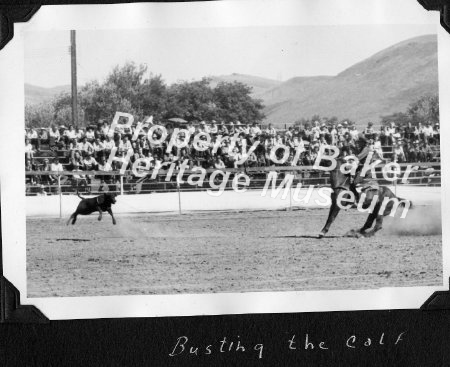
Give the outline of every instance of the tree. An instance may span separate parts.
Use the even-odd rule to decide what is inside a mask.
[[[85,126],[103,120],[111,121],[116,111],[129,113],[139,119],[145,116],[153,115],[156,121],[173,117],[181,117],[189,121],[198,120],[224,120],[228,122],[238,120],[244,123],[259,122],[265,117],[262,112],[263,106],[260,100],[250,98],[251,88],[244,84],[236,82],[231,83],[221,82],[214,89],[210,85],[211,80],[207,78],[197,81],[176,83],[168,87],[160,75],[154,75],[148,72],[147,66],[127,63],[121,67],[116,66],[102,83],[95,80],[88,83],[79,90],[78,96],[79,126]],[[30,107],[26,110],[28,124],[42,125],[59,124],[68,124],[71,119],[71,94],[65,93],[58,96],[52,101],[38,108]]]
[[[172,85],[168,88],[166,118],[176,117],[180,117],[188,121],[199,120],[209,120],[217,117],[216,114],[216,109],[213,98],[213,93],[210,84],[210,79],[204,78],[199,81],[177,83]]]
[[[25,125],[27,128],[48,127],[53,123],[54,115],[54,109],[52,104],[47,102],[48,103],[43,103],[36,105],[25,105]]]
[[[439,122],[439,100],[438,95],[427,95],[420,98],[408,107],[407,114],[413,124],[424,123],[429,122],[434,125],[434,124]]]
[[[139,117],[146,115],[152,115],[160,119],[166,112],[166,87],[160,75],[149,74],[147,77],[147,66],[143,65],[138,66],[133,63],[128,63],[121,67],[116,66],[106,79],[104,83],[100,84],[97,80],[87,84],[82,88],[80,98],[82,108],[85,110],[87,118],[92,122],[96,122],[100,119],[110,119],[116,111],[126,112]]]
[[[402,126],[407,125],[408,122],[410,122],[410,118],[408,114],[401,112],[397,112],[392,114],[384,116],[381,117],[381,124],[386,126],[390,124],[390,122],[395,121],[398,126]]]
[[[216,116],[222,120],[229,121],[234,121],[238,120],[243,123],[247,124],[255,122],[259,122],[265,117],[262,111],[264,107],[261,100],[250,97],[251,87],[239,82],[233,81],[235,82],[221,82],[213,89],[213,97],[216,108]]]
[[[411,103],[405,112],[398,112],[385,116],[381,116],[381,121],[382,125],[386,125],[393,121],[400,126],[410,123],[414,125],[421,123],[423,124],[429,122],[434,125],[434,124],[439,122],[439,99],[437,95],[426,95],[419,98],[415,101]]]

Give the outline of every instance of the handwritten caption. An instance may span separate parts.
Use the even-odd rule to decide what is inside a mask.
[[[308,333],[300,335],[292,334],[285,339],[285,352],[305,352],[315,350],[334,350],[342,348],[351,349],[358,349],[382,346],[395,347],[403,343],[406,331],[396,333],[382,333],[373,337],[354,335],[350,335],[337,342],[328,342],[319,338],[315,338]],[[222,339],[209,344],[200,344],[193,341],[186,336],[180,336],[174,342],[168,355],[174,358],[184,356],[198,357],[204,355],[235,353],[243,353],[252,354],[257,359],[263,359],[265,351],[270,347],[261,342],[255,343],[244,342],[239,336],[232,338],[223,337]]]

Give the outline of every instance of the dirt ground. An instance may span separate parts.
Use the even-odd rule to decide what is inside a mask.
[[[116,217],[118,223],[115,227],[107,213],[99,223],[96,216],[79,217],[76,226],[65,226],[66,219],[27,219],[27,272],[29,297],[156,294],[223,292],[324,290],[345,289],[370,289],[389,286],[426,286],[442,284],[442,242],[439,207],[418,207],[409,213],[406,219],[388,218],[382,231],[372,238],[351,238],[343,236],[349,229],[361,227],[367,215],[352,211],[341,212],[326,238],[316,239],[317,235],[325,222],[328,209],[310,209],[286,211],[210,212],[175,215],[142,214]]]

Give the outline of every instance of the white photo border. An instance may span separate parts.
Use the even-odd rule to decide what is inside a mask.
[[[43,6],[27,24],[15,24],[15,37],[0,53],[0,155],[2,162],[0,170],[4,276],[20,290],[22,304],[33,304],[50,319],[72,319],[173,316],[294,312],[318,312],[352,310],[408,309],[420,307],[434,291],[448,290],[449,283],[450,255],[449,247],[450,229],[444,225],[442,229],[443,247],[443,285],[438,287],[385,288],[370,290],[229,293],[205,294],[81,297],[27,298],[25,199],[24,164],[22,156],[10,153],[23,145],[24,109],[24,32],[39,30],[102,29],[125,29],[146,28],[233,27],[307,25],[390,24],[435,24],[438,29],[439,85],[440,111],[441,121],[450,121],[450,35],[439,26],[439,14],[435,12],[426,12],[417,2],[409,0],[350,0],[336,1],[330,0],[302,1],[261,1],[252,0],[187,3],[175,3]],[[450,148],[441,143],[442,171],[442,223],[449,223],[450,198],[446,190],[450,185],[448,161]],[[441,127],[442,141],[450,135],[450,125],[443,123]]]

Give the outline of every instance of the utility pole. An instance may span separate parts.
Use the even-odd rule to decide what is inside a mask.
[[[71,30],[70,33],[71,45],[70,49],[71,55],[71,79],[72,101],[72,124],[76,127],[78,126],[77,95],[77,76],[76,53],[76,35],[75,30]]]

